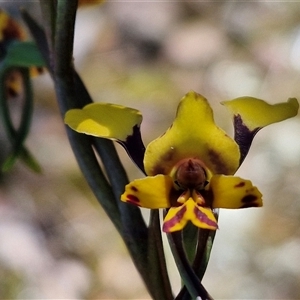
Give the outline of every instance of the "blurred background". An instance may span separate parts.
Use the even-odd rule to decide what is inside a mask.
[[[241,96],[250,95],[273,103],[285,101],[290,97],[300,97],[300,2],[285,2],[187,1],[141,1],[133,2],[120,0],[79,7],[76,29],[74,59],[76,67],[95,101],[118,103],[141,110],[144,117],[142,132],[145,144],[165,131],[174,119],[178,102],[191,88],[208,98],[214,110],[216,123],[232,135],[231,117],[219,102]],[[79,170],[68,143],[63,123],[57,107],[53,85],[47,73],[33,79],[35,98],[35,108],[32,125],[26,144],[43,167],[42,175],[33,174],[20,161],[10,173],[2,174],[0,186],[0,299],[150,299],[117,232],[96,201]],[[259,209],[235,210],[221,210],[219,227],[208,268],[203,284],[215,299],[300,299],[300,119],[296,118],[266,127],[256,136],[250,154],[236,174],[252,181],[264,195],[264,207]],[[23,3],[15,1],[1,3],[1,7],[19,19],[19,7],[25,7],[37,20],[42,21],[38,2],[28,0]],[[117,145],[131,180],[143,176]],[[171,256],[167,257],[175,293],[180,289],[180,280]],[[1,131],[1,154],[5,154],[6,136]]]

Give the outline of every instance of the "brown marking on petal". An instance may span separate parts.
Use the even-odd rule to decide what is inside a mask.
[[[174,147],[170,147],[169,151],[166,152],[161,158],[162,161],[167,162],[171,161],[173,158],[175,153],[175,149]]]
[[[237,188],[245,186],[246,183],[245,182],[241,182],[237,184],[233,187],[236,188]]]
[[[253,195],[249,194],[251,195],[247,195],[242,198],[241,202],[245,203],[249,203],[254,202],[257,200],[257,196]]]
[[[140,202],[139,198],[134,195],[128,194],[127,197],[127,201],[132,202],[130,203],[138,204]]]
[[[208,154],[210,162],[213,164],[215,171],[215,173],[220,174],[225,174],[225,175],[230,173],[223,161],[221,155],[217,152],[211,149],[209,151],[208,149]]]
[[[165,164],[166,164],[174,158],[175,150],[173,147],[170,147],[169,151],[166,152],[160,159],[157,165],[155,165],[152,169],[151,175],[163,174],[166,175],[167,173],[167,169],[166,171]]]
[[[137,192],[138,192],[138,189],[134,186],[132,186],[130,187],[132,191]]]
[[[151,175],[164,174],[165,174],[165,169],[164,167],[160,165],[156,165],[156,166],[152,168],[152,170]]]

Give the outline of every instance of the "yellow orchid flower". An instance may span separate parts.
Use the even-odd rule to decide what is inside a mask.
[[[75,109],[68,111],[65,117],[65,123],[75,131],[99,137],[113,139],[120,143],[141,169],[146,173],[147,177],[130,182],[125,188],[125,192],[121,195],[121,200],[138,206],[153,209],[166,208],[167,212],[163,225],[163,231],[170,232],[182,230],[188,221],[200,228],[213,230],[217,229],[218,225],[212,210],[216,208],[228,208],[235,209],[262,206],[262,195],[256,187],[248,180],[233,176],[248,152],[254,136],[264,126],[295,116],[299,106],[296,99],[291,99],[286,103],[270,105],[263,101],[255,98],[245,97],[227,101],[222,103],[234,114],[235,138],[231,138],[220,128],[214,123],[213,112],[207,100],[201,95],[191,91],[185,95],[179,104],[175,120],[166,132],[148,145],[146,150],[143,146],[139,132],[142,116],[139,111],[129,108],[108,104],[91,104],[81,109]]]
[[[0,8],[0,45],[1,49],[0,56],[0,61],[2,61],[6,56],[9,45],[16,41],[26,41],[27,37],[26,33],[23,27],[8,14]],[[18,69],[11,69],[6,75],[5,81],[6,91],[7,98],[13,98],[18,96],[24,93],[23,88],[23,79]],[[30,75],[34,77],[39,75],[43,73],[44,69],[41,67],[30,67]]]
[[[0,43],[7,43],[13,40],[25,40],[26,36],[25,32],[21,26],[12,18],[4,11],[0,8]]]

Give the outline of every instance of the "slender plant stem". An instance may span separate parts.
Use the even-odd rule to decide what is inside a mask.
[[[153,296],[157,294],[158,288],[150,278],[146,257],[148,252],[144,249],[147,244],[148,233],[139,209],[128,205],[119,201],[120,194],[127,182],[127,176],[117,157],[115,150],[110,141],[97,140],[93,140],[96,149],[104,163],[113,188],[108,187],[106,180],[102,177],[102,173],[99,165],[95,162],[95,158],[92,152],[91,145],[87,142],[79,146],[76,142],[78,138],[77,133],[67,130],[73,150],[84,174],[98,199],[102,199],[101,194],[104,192],[109,195],[109,199],[113,195],[114,199],[109,202],[114,207],[107,207],[107,213],[117,225],[117,228],[121,234],[138,269],[143,277],[150,293]],[[89,96],[82,83],[79,77],[74,71],[72,60],[74,27],[74,23],[76,12],[76,6],[72,0],[62,0],[58,1],[54,52],[54,79],[61,111],[63,115],[69,109],[75,107],[82,107],[86,102],[79,99],[89,99]],[[100,179],[99,186],[95,185],[95,177],[90,175],[96,172],[96,178]],[[108,205],[108,201],[101,201],[103,208]],[[156,299],[168,299],[160,294]],[[118,214],[117,218],[114,218],[113,214]],[[94,166],[89,162],[94,161]],[[84,97],[78,97],[79,94]]]
[[[212,298],[205,289],[201,283],[190,265],[185,253],[184,248],[182,242],[182,237],[181,232],[176,232],[168,234],[169,242],[173,256],[175,260],[178,269],[184,284],[192,298],[193,299],[212,300]]]
[[[200,282],[201,282],[203,275],[200,279],[198,272],[203,263],[204,257],[206,253],[206,248],[207,242],[209,235],[209,230],[201,229],[199,229],[198,234],[198,243],[195,257],[193,263],[193,269],[195,273],[198,277]],[[186,286],[183,286],[176,298],[176,300],[189,300],[192,298],[191,297]]]
[[[52,56],[54,52],[53,49],[55,42],[55,37],[56,15],[56,0],[40,0],[40,5],[43,17],[43,25],[47,41],[47,45],[52,49],[49,51],[49,55]],[[54,63],[53,57],[50,57],[49,61],[51,65],[51,68],[53,68],[53,61]]]
[[[214,240],[216,233],[216,231],[201,229],[200,229],[198,233],[198,243],[195,257],[192,266],[195,273],[198,277],[201,282],[207,268],[208,263]],[[190,300],[191,298],[186,286],[183,286],[181,290],[176,297],[176,300]],[[219,216],[219,212],[217,209],[214,213],[216,219],[217,221]]]
[[[161,245],[161,235],[159,241],[157,234],[157,227],[160,231],[160,227],[155,224],[155,247],[149,250],[144,246],[149,245],[148,232],[139,209],[128,205],[118,200],[128,180],[125,172],[118,159],[116,160],[117,155],[115,149],[110,141],[104,141],[100,139],[95,140],[79,134],[71,130],[67,129],[71,145],[80,167],[85,177],[99,201],[121,234],[137,267],[145,281],[147,287],[150,293],[155,299],[160,300],[164,299],[168,300],[172,299],[170,288],[164,288],[168,284],[168,276],[164,262],[164,258]],[[29,16],[23,13],[32,30],[40,43],[39,47],[47,61],[47,64],[53,76],[61,114],[64,115],[66,111],[72,108],[80,108],[90,102],[92,102],[78,74],[74,71],[72,54],[73,48],[74,25],[77,5],[76,1],[70,0],[58,0],[55,18],[56,22],[52,29],[55,28],[54,41],[54,47],[47,46],[47,39],[44,33],[40,30]],[[149,274],[149,263],[148,259],[151,255],[159,257],[158,261],[150,261],[155,264],[156,273],[164,278],[161,283],[157,280],[152,280],[155,274]],[[113,188],[109,185],[103,174],[92,149],[92,143],[102,159]],[[50,6],[45,5],[43,9],[51,11]]]
[[[151,278],[156,287],[155,299],[159,300],[162,299],[170,300],[174,299],[167,270],[165,257],[163,249],[160,220],[159,219],[159,210],[151,210],[150,215],[149,233],[148,248],[148,261]]]
[[[0,73],[3,88],[5,85],[5,78],[10,72],[14,71],[19,72],[22,78],[23,86],[25,93],[23,97],[24,101],[20,123],[17,129],[14,126],[11,118],[9,109],[8,104],[8,100],[6,97],[4,88],[3,90],[2,88],[1,99],[2,114],[8,135],[11,140],[13,144],[13,148],[16,153],[13,155],[18,155],[22,148],[23,143],[27,135],[30,126],[33,109],[33,100],[31,84],[30,83],[29,72],[28,68],[9,68],[4,70],[4,73]]]

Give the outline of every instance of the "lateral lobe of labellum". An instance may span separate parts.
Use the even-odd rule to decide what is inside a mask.
[[[196,207],[195,206],[194,211],[196,217],[199,221],[204,223],[208,225],[208,226],[212,226],[216,228],[216,229],[218,228],[218,224],[212,220],[209,219],[206,214],[202,212]]]
[[[171,228],[181,221],[183,219],[185,212],[186,214],[187,208],[186,206],[183,206],[176,214],[174,217],[169,220],[164,222],[163,225],[163,231],[166,232],[170,232]]]

